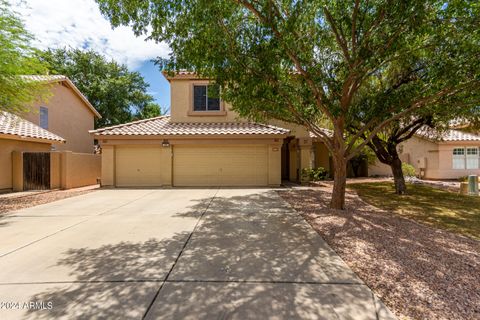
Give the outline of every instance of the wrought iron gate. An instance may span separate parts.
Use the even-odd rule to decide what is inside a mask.
[[[24,152],[23,155],[23,186],[24,190],[43,190],[50,189],[50,152]]]

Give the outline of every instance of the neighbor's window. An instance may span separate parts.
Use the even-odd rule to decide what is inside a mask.
[[[194,102],[193,111],[219,111],[220,109],[219,86],[215,85],[194,85],[194,99],[193,97]]]
[[[40,127],[44,129],[48,129],[48,108],[44,107],[40,107],[40,119],[39,123]]]
[[[467,148],[466,149],[466,169],[478,169],[479,167],[479,149],[476,147],[469,147]]]

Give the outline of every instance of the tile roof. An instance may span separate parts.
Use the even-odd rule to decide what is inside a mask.
[[[38,126],[33,123],[22,118],[16,115],[9,113],[5,111],[0,111],[0,134],[17,136],[23,138],[31,138],[35,139],[48,140],[58,142],[65,142],[65,139],[53,133]]]
[[[26,80],[36,81],[45,82],[50,82],[63,81],[68,79],[66,76],[62,75],[23,75],[22,78]]]
[[[323,128],[321,128],[322,132],[324,132],[327,136],[332,137],[333,135],[333,131],[329,129]],[[310,138],[318,138],[317,134],[316,134],[313,132],[309,131],[309,134]]]
[[[417,135],[431,140],[448,142],[463,141],[480,141],[480,135],[464,131],[452,129],[447,130],[444,132],[437,132],[434,130],[426,128],[428,129],[424,129],[417,131]]]
[[[194,135],[286,135],[290,130],[274,126],[256,123],[231,122],[223,123],[177,123],[171,122],[169,116],[161,116],[153,118],[136,121],[120,125],[102,128],[90,131],[96,135],[103,136],[119,135],[123,136],[144,135],[148,136],[159,135],[179,135],[177,136]]]

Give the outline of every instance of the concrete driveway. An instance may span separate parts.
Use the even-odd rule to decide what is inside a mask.
[[[389,319],[394,317],[303,219],[290,208],[272,189],[172,189],[168,190],[116,189],[99,191],[11,213],[0,218],[0,319],[102,318],[119,319],[260,319]]]

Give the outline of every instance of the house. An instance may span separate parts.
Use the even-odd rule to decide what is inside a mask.
[[[66,189],[95,184],[100,176],[100,157],[94,154],[94,139],[88,131],[94,128],[95,117],[100,118],[99,114],[85,97],[66,76],[52,75],[40,76],[22,76],[29,81],[37,81],[47,86],[50,93],[45,101],[38,101],[29,106],[30,111],[20,116],[4,112],[0,113],[0,190],[11,190],[15,191],[59,188]]]
[[[316,165],[328,166],[328,153],[325,147],[320,143],[303,127],[279,122],[270,124],[252,123],[240,118],[232,109],[230,105],[210,94],[218,89],[207,80],[201,79],[191,72],[179,72],[172,76],[164,74],[170,84],[171,96],[171,115],[158,117],[99,129],[91,131],[102,147],[102,175],[101,182],[103,186],[129,187],[176,186],[279,186],[283,180],[299,181],[301,174],[301,169]]]
[[[460,128],[456,127],[439,134],[426,131],[422,131],[407,141],[398,146],[398,150],[402,161],[410,164],[415,167],[418,176],[427,179],[456,179],[473,174],[480,175],[480,134],[473,132],[469,132],[467,127]],[[391,175],[391,168],[378,162],[369,167],[369,174],[387,176]]]
[[[101,116],[86,98],[78,89],[67,77],[60,75],[33,75],[31,76],[23,76],[28,80],[41,82],[48,86],[51,93],[47,101],[37,101],[30,106],[31,111],[22,116],[27,120],[51,132],[64,138],[66,143],[59,145],[55,145],[55,150],[67,150],[75,152],[88,153],[94,153],[94,138],[89,134],[89,130],[94,129],[94,123],[95,117],[101,118]]]
[[[65,139],[51,132],[40,127],[35,124],[20,117],[4,111],[0,111],[0,118],[0,191],[13,189],[13,175],[20,173],[14,171],[12,166],[13,162],[12,158],[15,152],[22,152],[26,151],[35,152],[47,152],[51,150],[53,145],[60,146],[65,143]]]

